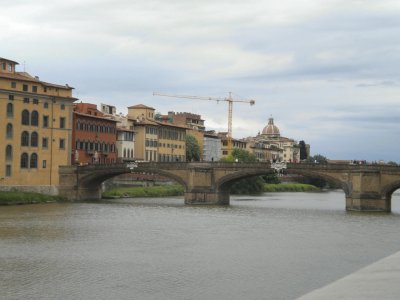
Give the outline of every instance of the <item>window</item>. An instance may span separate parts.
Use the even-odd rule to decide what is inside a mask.
[[[28,168],[28,154],[26,153],[22,153],[21,156],[20,163],[20,167],[21,169]]]
[[[22,125],[28,125],[30,124],[29,119],[30,121],[30,115],[28,110],[23,110],[22,113]]]
[[[47,91],[47,87],[44,87],[44,91],[46,94]]]
[[[48,102],[44,102],[43,106],[45,106],[43,107],[47,109],[48,107]]]
[[[43,160],[42,164],[42,168],[46,168],[47,162],[46,160]]]
[[[11,123],[8,123],[6,129],[6,136],[9,140],[10,139],[13,137],[13,127]]]
[[[45,128],[49,127],[49,116],[43,116],[43,127]]]
[[[29,98],[24,98],[23,101],[23,103],[29,103],[30,102]]]
[[[32,91],[33,93],[37,93],[37,86],[32,86]]]
[[[11,82],[11,88],[16,88],[16,82]]]
[[[7,145],[6,148],[6,159],[7,161],[11,161],[12,159],[12,147],[11,145]]]
[[[23,91],[28,91],[28,85],[24,84],[23,85]]]
[[[31,135],[31,147],[38,147],[38,133],[36,132],[32,132]]]
[[[38,166],[38,155],[36,153],[32,153],[30,159],[30,168],[37,168]]]
[[[21,146],[29,146],[29,133],[27,131],[23,131],[25,132],[22,132],[21,137]]]
[[[65,104],[61,104],[60,108],[61,106],[61,110],[65,110]]]
[[[12,103],[8,103],[7,106],[7,117],[13,117],[13,105]]]
[[[12,64],[10,63],[8,63],[8,71],[11,72],[12,72]]]
[[[32,101],[34,105],[35,104],[38,105],[39,104],[39,100],[36,98],[35,97]]]
[[[60,117],[60,128],[65,128],[65,117]]]
[[[59,148],[61,149],[65,149],[65,139],[60,139],[59,142]]]
[[[11,169],[11,165],[6,165],[6,175],[5,173],[6,177],[11,177],[12,174]]]
[[[38,126],[38,123],[39,115],[37,111],[32,111],[31,116],[31,125],[34,126]]]
[[[8,97],[9,101],[13,101],[14,99],[14,95],[9,95]]]
[[[43,148],[47,149],[48,147],[48,138],[42,138],[42,148]]]

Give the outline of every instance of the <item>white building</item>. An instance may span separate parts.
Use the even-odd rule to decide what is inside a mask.
[[[203,160],[206,161],[218,161],[220,160],[222,151],[221,150],[221,140],[216,133],[212,131],[209,131],[204,133],[203,148]]]
[[[125,116],[121,113],[117,114],[115,106],[105,104],[101,104],[101,111],[105,114],[103,116],[117,121],[117,138],[116,145],[118,156],[118,161],[129,161],[135,159],[134,155],[135,139],[135,135],[133,122],[129,120],[127,116]]]

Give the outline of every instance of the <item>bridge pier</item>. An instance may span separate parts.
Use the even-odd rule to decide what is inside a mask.
[[[350,188],[349,193],[346,197],[346,210],[353,211],[378,212],[391,212],[391,198],[387,199],[386,195],[382,195],[381,190],[381,186],[382,176],[380,170],[362,170],[364,171],[353,172],[355,171],[349,173],[349,184]]]
[[[192,189],[192,190],[185,192],[184,197],[185,204],[198,205],[196,204],[213,205],[229,205],[229,192],[219,191],[217,192],[213,190],[199,189]]]
[[[365,195],[360,195],[346,196],[346,210],[351,211],[376,212],[391,212],[391,199],[387,199],[379,195],[369,194],[363,194]]]

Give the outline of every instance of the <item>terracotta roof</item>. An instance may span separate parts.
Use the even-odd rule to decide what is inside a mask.
[[[0,57],[0,60],[2,60],[13,63],[17,65],[20,64],[18,62],[8,59]]]
[[[159,124],[157,122],[148,120],[149,119],[143,119],[145,120],[139,119],[139,121],[136,119],[127,117],[129,121],[133,121],[136,126],[145,125],[152,125],[159,126]]]
[[[141,104],[137,104],[139,105],[134,105],[127,108],[137,108],[150,109],[155,110],[154,108]]]
[[[160,125],[166,126],[179,128],[184,129],[190,129],[190,128],[185,126],[177,125],[170,123],[156,121],[156,123],[158,123]]]
[[[107,118],[93,115],[82,113],[81,113],[74,111],[73,113],[77,115],[86,117],[93,118],[97,119],[111,122],[116,123],[118,122],[115,120],[114,120]]]
[[[61,85],[49,83],[42,81],[39,80],[38,77],[34,77],[29,74],[25,72],[5,73],[0,72],[0,77],[3,78],[14,79],[24,81],[40,83],[44,85],[49,87],[53,87],[67,89],[74,89],[74,88],[67,85]]]

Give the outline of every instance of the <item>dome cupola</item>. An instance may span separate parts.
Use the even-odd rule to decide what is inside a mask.
[[[272,117],[268,119],[270,120],[269,121],[267,126],[265,126],[262,132],[262,135],[266,135],[268,137],[280,137],[280,132],[278,127],[274,125],[274,121]]]

